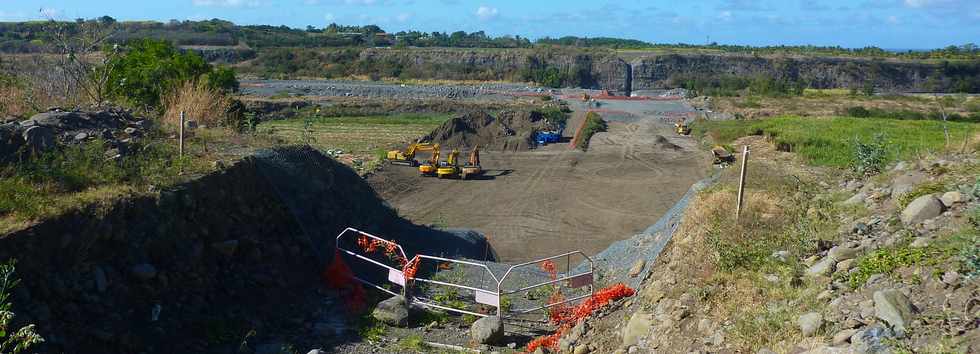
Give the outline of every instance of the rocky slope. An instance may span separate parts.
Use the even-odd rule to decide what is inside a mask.
[[[582,324],[583,330],[567,335],[559,343],[562,353],[691,352],[806,353],[974,352],[980,349],[980,260],[977,245],[980,240],[980,182],[976,178],[980,164],[975,154],[954,155],[900,163],[887,173],[873,178],[841,179],[832,172],[802,165],[790,154],[776,151],[761,138],[746,138],[737,143],[752,145],[754,178],[750,179],[744,225],[732,227],[731,206],[737,174],[726,171],[716,186],[697,195],[680,228],[639,289],[638,295],[618,310]],[[791,234],[785,243],[778,242],[780,235]]]

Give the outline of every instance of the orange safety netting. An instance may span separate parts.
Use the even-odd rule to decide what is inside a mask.
[[[541,346],[552,349],[558,349],[559,338],[580,321],[586,318],[599,309],[607,305],[611,302],[626,297],[633,296],[636,291],[621,283],[600,290],[581,304],[573,308],[568,308],[564,305],[560,305],[553,308],[549,315],[551,322],[558,326],[558,330],[552,335],[538,338],[530,342],[526,347],[526,353],[531,353]],[[553,304],[555,299],[561,297],[560,293],[557,293],[548,301]]]
[[[366,293],[361,284],[354,281],[352,270],[346,264],[340,254],[339,250],[335,250],[335,254],[332,262],[327,266],[322,275],[322,279],[327,287],[341,291],[343,297],[352,313],[358,313],[366,307]]]

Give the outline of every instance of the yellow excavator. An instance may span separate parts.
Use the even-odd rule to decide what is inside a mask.
[[[438,178],[448,178],[457,177],[460,173],[460,168],[458,164],[458,157],[460,153],[458,149],[453,149],[449,155],[445,163],[439,166],[437,170],[437,174]]]
[[[480,163],[479,150],[478,146],[471,151],[468,161],[462,168],[461,173],[461,178],[465,180],[470,176],[477,176],[482,175],[483,171]]]
[[[677,134],[680,135],[687,135],[691,134],[691,129],[687,124],[685,121],[682,120],[676,123],[675,124],[675,129]]]
[[[427,160],[418,166],[420,175],[425,176],[434,176],[439,166],[440,152],[440,148],[439,144],[433,144],[432,147],[432,155],[429,160]]]
[[[420,151],[432,151],[435,147],[435,145],[427,143],[411,143],[404,151],[398,150],[392,150],[387,152],[387,160],[393,165],[398,165],[414,167],[419,164],[415,157],[416,153]]]

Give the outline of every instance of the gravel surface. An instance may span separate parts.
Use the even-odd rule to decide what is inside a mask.
[[[455,98],[459,99],[476,97],[497,96],[503,98],[515,96],[551,93],[557,91],[545,88],[532,87],[520,84],[491,83],[476,85],[412,85],[377,82],[332,80],[243,80],[241,84],[242,92],[247,95],[268,96],[287,94],[297,96],[359,97],[377,97],[399,99],[445,98]]]

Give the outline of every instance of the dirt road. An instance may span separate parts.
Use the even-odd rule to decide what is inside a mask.
[[[556,144],[525,152],[482,152],[482,162],[488,177],[482,180],[443,180],[419,177],[416,168],[389,166],[368,180],[374,188],[405,217],[416,222],[448,227],[471,228],[486,234],[502,261],[522,261],[577,249],[594,255],[614,241],[630,237],[652,224],[698,180],[704,177],[708,170],[709,158],[697,148],[694,139],[673,135],[670,125],[650,113],[658,110],[658,102],[616,103],[618,110],[631,113],[623,115],[610,115],[609,131],[595,135],[587,152],[570,149],[567,143]],[[586,109],[572,106],[577,110],[569,125],[572,131]]]

